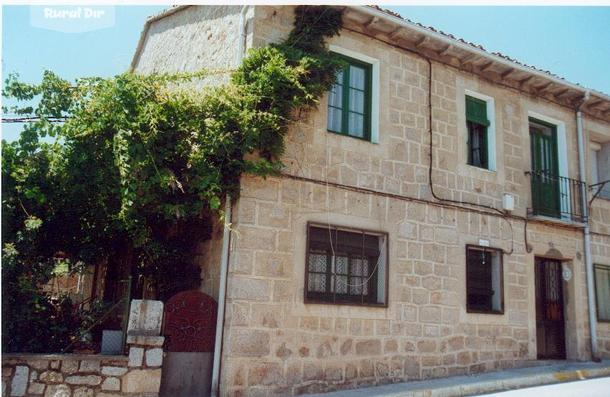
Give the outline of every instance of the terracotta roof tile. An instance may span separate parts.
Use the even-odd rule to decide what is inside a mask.
[[[538,72],[544,73],[552,77],[568,82],[568,80],[549,71],[541,69],[531,65],[526,64],[499,52],[491,52],[487,50],[482,46],[454,36],[453,34],[446,33],[433,27],[424,25],[404,17],[396,12],[374,5],[370,5],[369,7],[401,19],[408,22],[433,32],[438,33],[455,40],[491,54],[497,56],[521,66],[529,68]],[[577,83],[571,83],[584,88],[587,88]]]

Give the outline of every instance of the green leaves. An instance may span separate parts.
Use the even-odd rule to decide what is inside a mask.
[[[296,9],[295,28],[285,43],[252,49],[227,85],[199,90],[182,83],[213,75],[220,71],[201,71],[194,73],[143,75],[126,73],[110,78],[82,78],[70,83],[47,70],[40,84],[25,84],[12,74],[6,81],[3,95],[19,104],[10,110],[15,113],[33,115],[36,119],[25,126],[17,143],[2,142],[3,226],[4,257],[10,256],[16,265],[6,274],[13,288],[35,290],[37,284],[28,277],[35,272],[37,282],[46,282],[54,274],[56,252],[65,253],[67,263],[95,264],[103,260],[128,268],[116,272],[154,277],[158,285],[166,285],[164,278],[173,277],[176,271],[166,272],[179,265],[186,270],[192,263],[192,250],[199,241],[209,238],[214,217],[222,217],[222,199],[227,193],[238,197],[240,176],[245,172],[263,176],[272,175],[280,171],[285,135],[300,110],[315,107],[319,98],[331,86],[338,64],[324,47],[324,39],[338,33],[341,22],[341,12],[327,7],[301,6]],[[42,143],[40,137],[56,136],[55,144]]]

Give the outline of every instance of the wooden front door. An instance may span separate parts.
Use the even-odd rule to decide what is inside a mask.
[[[558,174],[557,135],[555,126],[534,120],[530,120],[529,128],[530,130],[532,173],[532,196],[533,208],[536,214],[554,217],[559,217],[560,213],[560,194]]]
[[[538,359],[565,359],[565,331],[564,306],[561,262],[557,260],[544,258],[535,258],[535,265],[536,299],[536,321],[537,343],[537,355]]]

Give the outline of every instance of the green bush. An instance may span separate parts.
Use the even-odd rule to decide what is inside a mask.
[[[155,280],[161,297],[182,288],[169,281],[178,273],[186,273],[183,288],[199,274],[191,256],[196,243],[209,237],[211,221],[222,214],[221,207],[225,194],[239,196],[239,178],[244,173],[266,176],[276,172],[283,167],[279,159],[284,150],[284,137],[290,124],[305,110],[315,107],[320,96],[329,89],[341,61],[334,60],[324,46],[324,39],[338,33],[341,22],[341,12],[330,7],[301,6],[296,8],[295,27],[285,42],[251,50],[227,85],[196,91],[181,83],[204,77],[212,71],[174,75],[142,75],[126,73],[108,79],[90,78],[69,82],[47,71],[40,84],[25,84],[12,75],[6,81],[4,95],[26,104],[10,111],[38,118],[25,126],[18,142],[2,142],[3,224],[2,235],[4,246],[14,250],[8,266],[3,266],[3,296],[8,299],[4,332],[15,336],[27,322],[61,317],[36,290],[44,282],[57,251],[66,255],[72,271],[78,271],[76,264],[106,263],[113,279],[146,277]],[[72,320],[62,318],[52,335],[71,334]],[[34,350],[39,347],[20,341],[18,349]],[[41,137],[55,137],[55,143],[43,143]],[[30,105],[32,99],[40,100],[35,107]],[[64,123],[54,123],[58,119],[66,118]]]

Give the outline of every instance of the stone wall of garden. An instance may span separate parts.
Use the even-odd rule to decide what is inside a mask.
[[[143,396],[152,397],[159,395],[163,360],[163,347],[164,337],[160,335],[163,306],[160,301],[132,301],[126,348],[128,355],[74,354],[5,354],[2,358],[2,396],[87,397]]]

